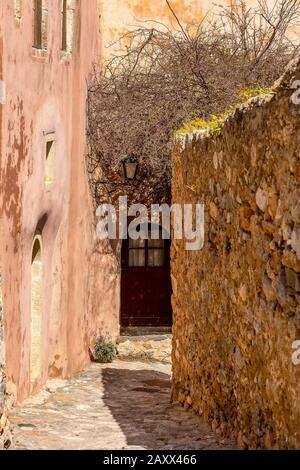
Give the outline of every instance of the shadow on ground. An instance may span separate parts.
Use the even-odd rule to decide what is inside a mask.
[[[170,404],[170,365],[165,364],[134,362],[116,360],[113,364],[93,364],[79,375],[71,379],[50,381],[41,393],[12,410],[10,418],[13,428],[13,435],[16,449],[39,450],[132,450],[142,449],[162,450],[233,449],[233,443],[223,442],[191,411],[186,411],[177,404]]]
[[[145,369],[137,370],[107,368],[103,370],[104,401],[125,436],[128,446],[139,447],[151,450],[167,449],[174,450],[221,449],[232,448],[232,443],[226,443],[217,438],[210,430],[208,426],[202,423],[199,417],[191,411],[186,411],[177,404],[171,404],[170,400],[171,390],[171,381],[169,375],[158,371]]]

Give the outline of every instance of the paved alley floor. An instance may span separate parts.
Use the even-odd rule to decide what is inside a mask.
[[[192,411],[186,411],[177,404],[170,404],[170,364],[115,360],[113,364],[106,365],[94,364],[78,376],[70,380],[55,380],[49,382],[46,389],[37,396],[26,401],[22,406],[13,410],[11,418],[16,449],[41,450],[55,449],[60,450],[136,450],[140,449],[155,450],[177,450],[230,449],[234,448],[234,443],[222,440],[213,434]]]

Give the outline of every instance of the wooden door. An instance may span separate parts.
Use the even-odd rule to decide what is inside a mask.
[[[170,271],[170,241],[161,239],[159,240],[134,240],[131,239],[123,241],[122,254],[121,298],[121,327],[145,327],[172,326],[172,318],[171,295],[172,293]]]

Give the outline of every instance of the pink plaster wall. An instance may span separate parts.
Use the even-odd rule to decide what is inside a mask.
[[[48,52],[45,58],[34,57],[32,50],[32,0],[24,0],[21,26],[16,25],[13,13],[13,0],[1,0],[3,19],[2,27],[4,40],[3,73],[7,91],[6,104],[2,108],[2,125],[0,179],[1,183],[0,196],[1,233],[0,260],[3,277],[3,297],[5,316],[7,374],[9,383],[16,387],[18,401],[22,400],[31,393],[29,376],[30,358],[30,290],[31,250],[34,237],[39,221],[42,234],[43,279],[42,356],[43,372],[36,389],[42,388],[48,377],[69,376],[81,370],[89,361],[88,347],[104,331],[114,338],[118,333],[119,313],[117,268],[113,256],[100,254],[95,242],[95,231],[93,213],[85,169],[84,157],[86,146],[85,130],[86,84],[93,63],[99,60],[99,21],[98,0],[75,0],[73,51],[72,60],[60,59],[60,0],[50,0],[48,18]],[[57,148],[54,185],[47,190],[44,184],[45,161],[43,132],[56,132]]]

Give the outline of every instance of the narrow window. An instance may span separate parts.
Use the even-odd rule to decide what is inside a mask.
[[[146,240],[142,240],[142,239],[135,240],[129,239],[129,267],[145,267],[146,265]]]
[[[165,264],[165,244],[163,239],[155,240],[148,239],[148,266],[151,267],[163,267]]]
[[[147,240],[140,239],[136,240],[129,238],[129,242],[128,247],[129,251],[128,256],[128,267],[139,267],[158,268],[162,268],[167,266],[168,256],[167,254],[168,246],[162,235],[162,230],[160,227],[160,238],[157,240],[151,239],[150,226],[149,229],[149,235]]]
[[[34,33],[34,40],[33,44],[34,48],[39,49],[47,49],[47,23],[48,13],[47,4],[47,0],[34,0],[34,8],[33,17],[34,25],[33,23]]]
[[[15,19],[18,23],[19,22],[21,21],[22,13],[22,0],[14,0],[14,13]]]
[[[72,4],[73,0],[62,0],[61,7],[61,49],[63,52],[72,53],[73,31],[73,16],[74,12],[73,11]]]
[[[55,168],[56,146],[56,138],[55,133],[51,133],[46,135],[46,153],[45,174],[45,186],[48,187],[52,185],[54,181],[55,172]]]
[[[42,49],[42,0],[34,0],[34,47],[38,49]]]
[[[62,49],[63,51],[67,51],[67,0],[62,0]]]

